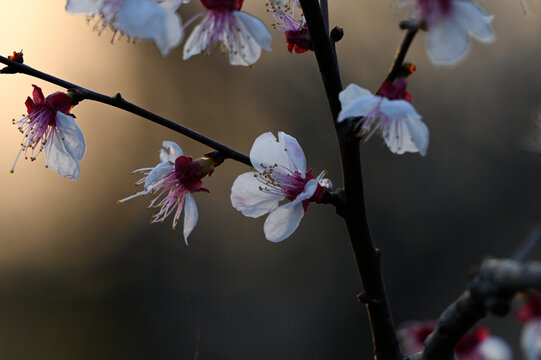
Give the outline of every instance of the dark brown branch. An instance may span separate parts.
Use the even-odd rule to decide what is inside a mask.
[[[87,99],[106,104],[121,109],[149,120],[172,130],[219,151],[223,158],[229,158],[252,167],[249,157],[197,132],[190,129],[140,107],[123,99],[119,93],[112,97],[89,90],[80,86],[40,71],[28,66],[8,59],[0,55],[0,63],[6,64],[11,71],[10,73],[20,73],[35,77],[67,89],[75,93],[75,100],[81,101]]]
[[[453,359],[455,346],[463,335],[467,332],[480,320],[490,313],[500,316],[506,315],[510,310],[513,297],[519,292],[529,290],[541,291],[541,262],[534,262],[522,263],[516,260],[508,259],[490,259],[483,262],[478,274],[472,281],[468,290],[463,294],[442,313],[436,328],[426,341],[424,350],[420,353],[411,356],[409,360],[448,360]],[[519,254],[530,254],[535,246],[539,244],[540,231],[536,229],[520,249],[528,249]]]
[[[365,202],[359,143],[360,139],[356,137],[351,130],[352,124],[350,119],[338,124],[336,120],[341,109],[339,94],[342,90],[338,64],[333,44],[325,27],[325,22],[317,0],[300,0],[304,15],[308,25],[311,39],[336,129],[340,148],[343,170],[345,207],[342,215],[346,222],[363,288],[363,299],[372,299],[366,303],[372,334],[375,356],[377,360],[398,360],[402,358],[390,309],[386,294],[380,267],[380,251],[374,247],[370,234],[364,200]]]
[[[391,68],[385,80],[391,82],[395,80],[401,72],[405,57],[414,38],[418,31],[420,27],[419,23],[412,20],[408,20],[400,23],[400,28],[406,30],[406,33],[402,42],[396,54],[395,59]]]

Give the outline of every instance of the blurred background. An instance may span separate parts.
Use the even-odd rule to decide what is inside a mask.
[[[0,231],[0,358],[6,359],[370,359],[372,350],[365,310],[355,301],[360,285],[345,227],[330,206],[311,205],[297,232],[279,245],[266,241],[261,230],[265,219],[248,219],[231,207],[229,198],[232,181],[248,168],[228,160],[204,183],[212,194],[196,193],[200,219],[186,246],[180,229],[171,232],[171,220],[149,226],[152,211],[146,209],[150,198],[140,198],[118,206],[115,201],[135,192],[133,170],[156,165],[162,140],[176,140],[187,154],[199,157],[207,148],[157,125],[104,105],[85,101],[73,109],[88,144],[79,182],[62,179],[44,165],[43,153],[36,162],[19,161],[14,175],[8,174],[19,148],[20,134],[11,122],[25,112],[24,101],[36,83],[47,93],[64,90],[25,75],[1,76],[0,168],[1,204]],[[541,149],[541,132],[536,123],[541,106],[541,1],[531,0],[535,10],[524,14],[519,0],[485,0],[480,3],[495,16],[493,24],[498,39],[492,46],[474,42],[467,60],[454,69],[434,68],[427,60],[423,33],[415,41],[407,59],[419,69],[409,80],[413,103],[430,129],[431,143],[425,159],[416,154],[395,156],[375,137],[362,146],[368,212],[375,242],[383,252],[383,269],[396,323],[434,318],[465,289],[471,271],[486,256],[508,257],[541,219],[541,155],[526,149]],[[342,185],[336,139],[313,54],[293,55],[287,52],[283,34],[273,31],[272,53],[264,52],[253,68],[233,67],[218,53],[213,58],[196,57],[183,62],[181,46],[163,59],[152,43],[132,44],[122,38],[111,45],[112,31],[93,32],[94,21],[64,12],[64,0],[0,1],[1,54],[23,49],[26,64],[102,93],[114,94],[119,90],[126,99],[247,153],[258,134],[282,130],[298,138],[315,173],[325,169],[337,188]],[[396,25],[406,14],[392,6],[392,0],[341,0],[330,4],[331,25],[341,25],[346,33],[338,48],[344,86],[352,82],[375,90],[386,74],[402,36]],[[521,357],[517,350],[520,327],[511,316],[502,320],[489,318],[483,323],[513,344],[517,360]],[[247,1],[244,8],[269,24],[273,21],[260,1]],[[203,9],[196,0],[180,10],[185,21]]]

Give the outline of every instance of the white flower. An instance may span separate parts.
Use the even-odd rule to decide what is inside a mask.
[[[176,12],[182,3],[190,2],[187,0],[67,0],[66,10],[72,13],[101,17],[101,22],[97,29],[101,30],[109,26],[133,39],[142,40],[153,40],[164,57],[174,48],[179,45],[183,37],[183,29],[180,18]]]
[[[232,187],[231,198],[233,207],[247,216],[256,218],[269,213],[264,225],[264,232],[267,239],[273,242],[279,242],[290,236],[297,229],[310,201],[317,201],[322,194],[324,187],[330,188],[331,184],[323,179],[324,171],[316,178],[310,174],[311,170],[306,171],[306,160],[302,149],[296,139],[282,132],[278,132],[278,141],[272,133],[268,132],[261,135],[255,140],[250,153],[250,159],[255,171],[242,174],[235,181]],[[285,198],[290,201],[282,205],[278,204]]]
[[[439,65],[454,65],[461,61],[467,54],[470,36],[475,38],[479,41],[487,43],[494,40],[494,35],[490,23],[494,17],[484,13],[484,11],[471,0],[415,0],[420,18],[426,22],[428,32],[426,40],[428,56],[433,63]]]
[[[20,150],[11,169],[12,174],[21,154],[24,153],[25,159],[35,160],[40,153],[44,150],[46,154],[46,165],[57,172],[60,176],[75,180],[79,179],[80,171],[79,161],[83,159],[86,149],[86,143],[82,132],[75,122],[74,115],[69,112],[72,106],[71,98],[67,94],[60,92],[53,93],[45,98],[41,89],[34,84],[33,98],[28,97],[25,104],[28,114],[22,120],[12,122],[17,125],[20,132],[24,134]]]
[[[184,224],[183,233],[186,244],[188,237],[198,222],[198,211],[192,193],[197,192],[210,192],[202,187],[201,179],[212,172],[216,164],[212,158],[206,156],[196,159],[183,155],[181,148],[176,143],[169,141],[163,141],[163,148],[160,153],[160,163],[153,168],[144,168],[133,171],[146,175],[135,184],[144,186],[144,190],[133,195],[118,201],[119,204],[131,199],[149,194],[156,195],[148,207],[159,208],[159,212],[152,217],[152,223],[161,222],[174,212],[173,219],[173,228],[174,230],[184,208]]]
[[[407,152],[418,152],[424,156],[427,150],[429,141],[429,132],[425,124],[421,121],[421,117],[416,111],[409,101],[411,97],[405,89],[406,85],[405,80],[401,79],[393,83],[388,82],[384,83],[378,92],[381,96],[373,94],[369,91],[352,83],[338,95],[342,105],[342,109],[336,121],[341,122],[348,118],[355,117],[363,117],[361,121],[360,136],[366,141],[377,131],[381,134],[386,144],[393,153],[400,154]]]
[[[210,56],[212,49],[218,47],[223,54],[228,54],[230,64],[248,66],[253,64],[260,58],[261,48],[270,52],[271,35],[263,23],[258,19],[240,10],[244,0],[201,0],[207,10],[199,14],[188,22],[189,23],[203,15],[203,20],[195,27],[184,46],[184,60],[203,52]]]

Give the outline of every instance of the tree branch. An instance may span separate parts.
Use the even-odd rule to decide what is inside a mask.
[[[338,137],[341,155],[344,183],[344,195],[345,207],[342,215],[345,220],[350,237],[356,262],[360,274],[364,293],[358,297],[366,305],[369,316],[376,360],[398,360],[402,358],[392,317],[384,286],[380,265],[380,251],[376,249],[371,239],[365,207],[361,161],[359,145],[360,139],[356,137],[352,131],[352,120],[347,120],[341,123],[335,122],[342,107],[339,100],[339,94],[342,90],[342,86],[337,58],[323,18],[321,9],[317,0],[300,0],[303,11],[309,30],[314,52],[317,60]]]
[[[427,339],[423,351],[410,357],[409,360],[446,360],[454,358],[454,349],[461,337],[490,312],[498,316],[504,316],[510,311],[512,299],[519,292],[533,289],[541,291],[541,262],[520,263],[519,261],[510,259],[488,259],[483,262],[477,276],[471,282],[468,290],[464,293],[441,314],[437,327]],[[525,251],[518,251],[525,259],[533,250],[534,246],[541,242],[541,232],[539,228],[534,230],[521,249],[529,249]]]
[[[149,120],[177,132],[218,151],[224,159],[228,158],[252,167],[249,157],[233,149],[199,133],[140,107],[123,99],[119,92],[112,97],[90,90],[40,71],[28,66],[8,59],[0,55],[0,62],[7,65],[11,73],[22,73],[45,81],[67,89],[75,93],[76,100],[81,101],[86,99],[102,103],[117,108],[121,109]]]

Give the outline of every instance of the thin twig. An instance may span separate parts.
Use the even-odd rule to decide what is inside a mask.
[[[406,33],[398,50],[396,54],[395,59],[387,76],[385,79],[385,81],[393,82],[398,76],[400,72],[405,59],[407,53],[412,42],[420,27],[419,23],[415,21],[404,21],[400,23],[400,28],[406,29]]]
[[[92,91],[75,84],[53,76],[23,64],[12,61],[0,55],[0,63],[6,64],[9,68],[16,72],[32,76],[67,89],[75,93],[77,100],[81,101],[87,99],[106,104],[121,109],[149,120],[186,136],[198,142],[208,146],[220,152],[222,156],[242,163],[252,167],[249,157],[233,149],[199,133],[129,102],[123,99],[119,92],[113,97]]]
[[[517,261],[524,261],[528,259],[534,251],[541,243],[541,226],[537,226],[530,234],[526,240],[516,251],[511,258]]]

